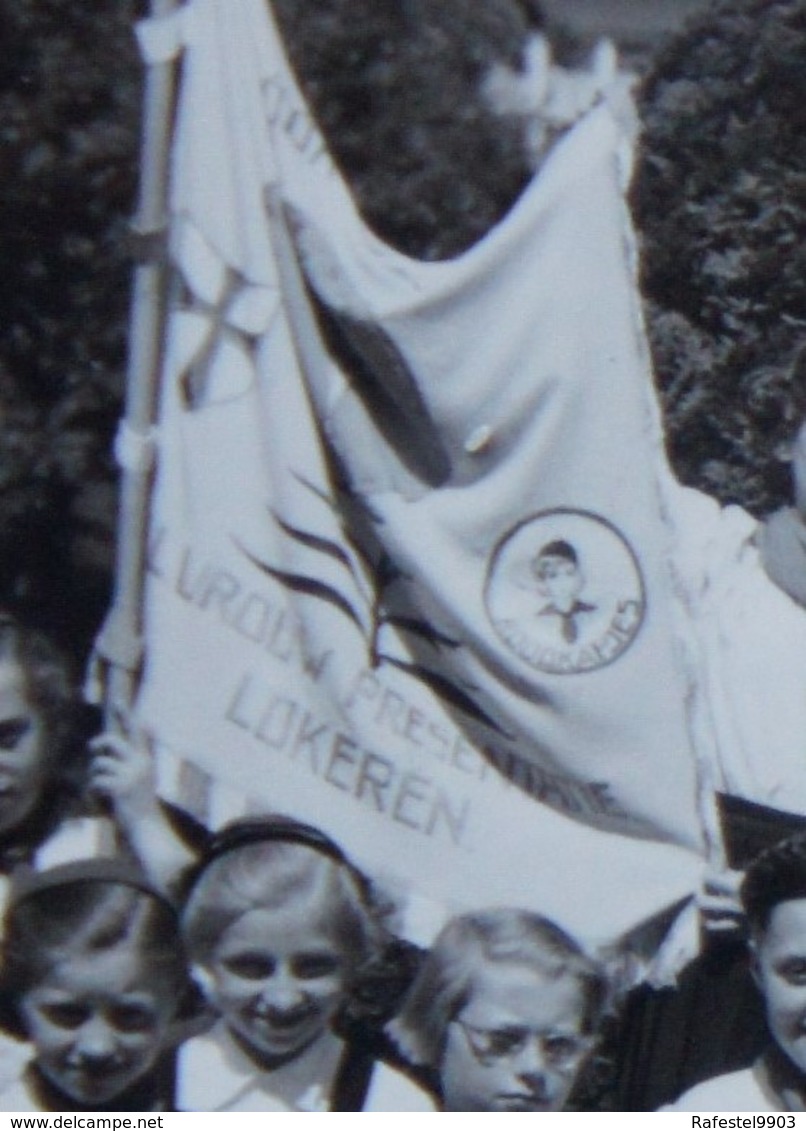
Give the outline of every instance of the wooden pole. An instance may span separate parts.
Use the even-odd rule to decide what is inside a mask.
[[[96,646],[105,666],[105,713],[107,726],[116,729],[133,702],[143,655],[143,604],[148,541],[148,524],[156,449],[154,437],[165,336],[168,269],[167,254],[167,202],[176,81],[176,62],[172,59],[165,62],[148,62],[145,78],[138,201],[132,227],[135,255],[124,415],[115,448],[122,471],[113,601]],[[151,18],[166,17],[179,7],[179,0],[150,0]]]

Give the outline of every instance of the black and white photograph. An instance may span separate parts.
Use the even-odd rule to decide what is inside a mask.
[[[0,130],[4,149],[0,369],[0,1112],[806,1112],[806,0],[96,0],[9,0],[1,5]]]

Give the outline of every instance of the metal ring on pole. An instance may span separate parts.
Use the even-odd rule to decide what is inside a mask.
[[[146,474],[153,468],[156,458],[158,430],[153,427],[144,432],[134,428],[125,420],[121,420],[114,441],[114,451],[117,463],[124,471],[138,475]]]
[[[157,224],[144,226],[137,217],[130,222],[128,237],[128,248],[130,256],[137,265],[151,264],[160,265],[167,261],[168,249],[168,226],[167,219]]]
[[[178,57],[184,46],[184,34],[185,10],[181,8],[161,15],[155,15],[137,22],[135,30],[142,57],[148,65],[157,65],[170,62]]]

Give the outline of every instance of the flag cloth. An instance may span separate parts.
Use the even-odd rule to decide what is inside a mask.
[[[210,824],[268,806],[325,827],[363,865],[405,895],[408,931],[427,933],[448,910],[506,903],[533,907],[588,937],[613,937],[695,888],[701,867],[702,841],[685,653],[669,567],[670,535],[663,520],[659,484],[666,472],[635,285],[631,232],[623,198],[630,153],[604,100],[565,135],[510,213],[481,243],[452,261],[425,264],[395,253],[364,226],[295,84],[264,0],[192,0],[170,21],[142,26],[145,51],[184,51],[172,184],[171,254],[177,271],[161,406],[159,467],[151,531],[146,670],[138,710],[160,740],[162,788]]]

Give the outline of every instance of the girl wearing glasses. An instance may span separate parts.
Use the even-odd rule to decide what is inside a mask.
[[[560,928],[540,916],[518,909],[494,909],[463,915],[451,921],[438,936],[390,1030],[403,1052],[414,1062],[431,1071],[444,1111],[561,1111],[567,1106],[574,1084],[594,1049],[596,1030],[604,1009],[606,984],[602,972]]]

